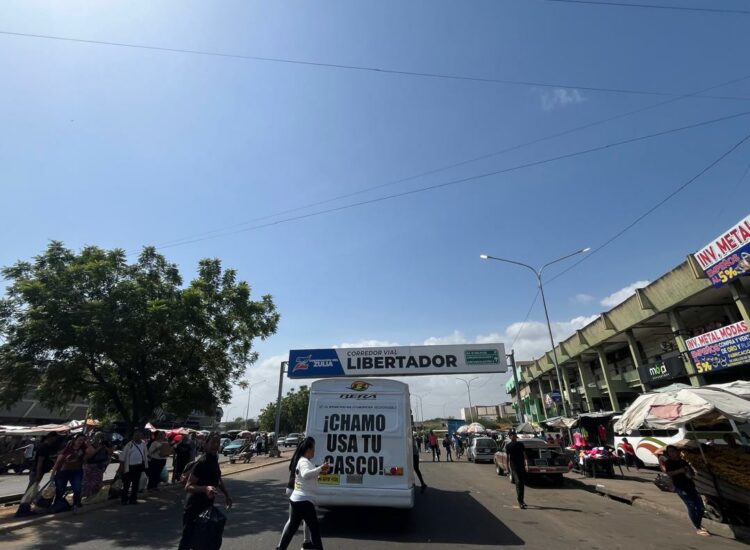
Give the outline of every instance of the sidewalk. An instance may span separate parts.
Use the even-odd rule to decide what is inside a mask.
[[[568,483],[579,488],[605,496],[612,499],[676,519],[683,522],[686,528],[692,528],[684,504],[676,494],[660,490],[653,482],[658,472],[653,470],[644,469],[638,472],[632,468],[629,472],[623,468],[624,479],[620,477],[618,470],[616,478],[583,478],[580,473],[572,472],[566,476]],[[746,527],[730,525],[704,519],[704,525],[711,533],[724,537],[750,543],[750,530]]]
[[[64,512],[56,514],[43,513],[33,516],[21,518],[14,518],[17,505],[0,508],[0,534],[19,529],[31,525],[57,519],[63,519],[68,516],[72,517],[72,512]],[[255,456],[250,463],[244,464],[239,463],[231,464],[227,462],[221,464],[222,476],[228,476],[288,461],[293,453],[293,450],[282,450],[282,458],[271,458],[266,455],[262,456]],[[87,504],[84,500],[84,505],[78,513],[76,517],[101,508],[119,506],[119,499],[108,500],[106,497],[102,498],[102,494],[106,495],[110,481],[106,481],[103,489],[93,502]],[[185,489],[180,483],[160,485],[160,491],[180,491]],[[145,492],[139,494],[139,499],[149,500],[151,495]]]

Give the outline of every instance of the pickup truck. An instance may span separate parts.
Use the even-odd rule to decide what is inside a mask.
[[[553,444],[548,444],[545,440],[536,438],[519,438],[519,442],[523,443],[526,455],[525,468],[527,476],[549,476],[556,485],[562,485],[564,481],[563,474],[569,471],[569,460],[559,445]],[[516,483],[508,464],[508,458],[504,448],[511,440],[505,440],[500,445],[499,449],[495,454],[494,459],[497,475],[507,475],[512,483]]]

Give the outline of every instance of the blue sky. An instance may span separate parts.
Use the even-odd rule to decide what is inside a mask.
[[[4,1],[0,29],[4,31],[434,73],[560,84],[570,88],[505,85],[214,57],[0,35],[0,187],[2,202],[0,265],[39,253],[52,238],[76,249],[87,243],[136,251],[145,244],[163,244],[408,177],[663,101],[663,96],[593,92],[582,88],[619,88],[686,94],[747,75],[748,16],[578,5],[529,0],[464,2],[74,2]],[[277,335],[257,346],[263,357],[250,372],[251,381],[267,380],[253,391],[251,413],[274,396],[277,362],[290,348],[321,347],[371,341],[405,344],[500,339],[510,346],[534,296],[536,287],[529,272],[479,259],[481,251],[538,265],[585,246],[597,247],[657,201],[697,173],[746,135],[748,116],[603,151],[361,207],[162,249],[190,278],[200,257],[217,257],[251,283],[256,294],[272,293],[283,317]],[[739,181],[750,160],[747,144],[623,236],[548,286],[548,301],[560,338],[613,303],[609,296],[640,281],[653,280],[747,214],[748,179]],[[750,79],[711,92],[748,101],[690,98],[505,154],[330,203],[337,206],[514,166],[651,133],[750,110]],[[414,381],[413,390],[424,395],[425,416],[455,413],[466,402],[464,385],[445,377]],[[538,306],[515,346],[526,359],[547,349]],[[502,401],[506,375],[495,375],[474,385],[474,403]],[[233,417],[246,407],[240,391],[227,409]],[[744,2],[723,0],[722,7],[744,9]],[[702,7],[701,2],[682,0],[678,5]]]

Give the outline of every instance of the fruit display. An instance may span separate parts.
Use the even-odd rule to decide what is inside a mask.
[[[711,472],[718,477],[750,491],[750,453],[746,453],[741,449],[734,449],[723,446],[716,446],[704,450]],[[682,452],[683,458],[697,471],[705,473],[708,469],[703,457],[698,449]]]

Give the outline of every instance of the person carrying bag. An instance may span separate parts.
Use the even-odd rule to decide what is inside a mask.
[[[196,460],[189,473],[183,474],[188,477],[185,487],[188,497],[184,511],[182,536],[179,543],[178,550],[217,550],[221,545],[226,516],[213,505],[217,490],[223,493],[227,511],[232,505],[232,500],[221,478],[221,472],[218,461],[218,453],[220,442],[219,434],[211,434],[204,445],[205,455]]]

